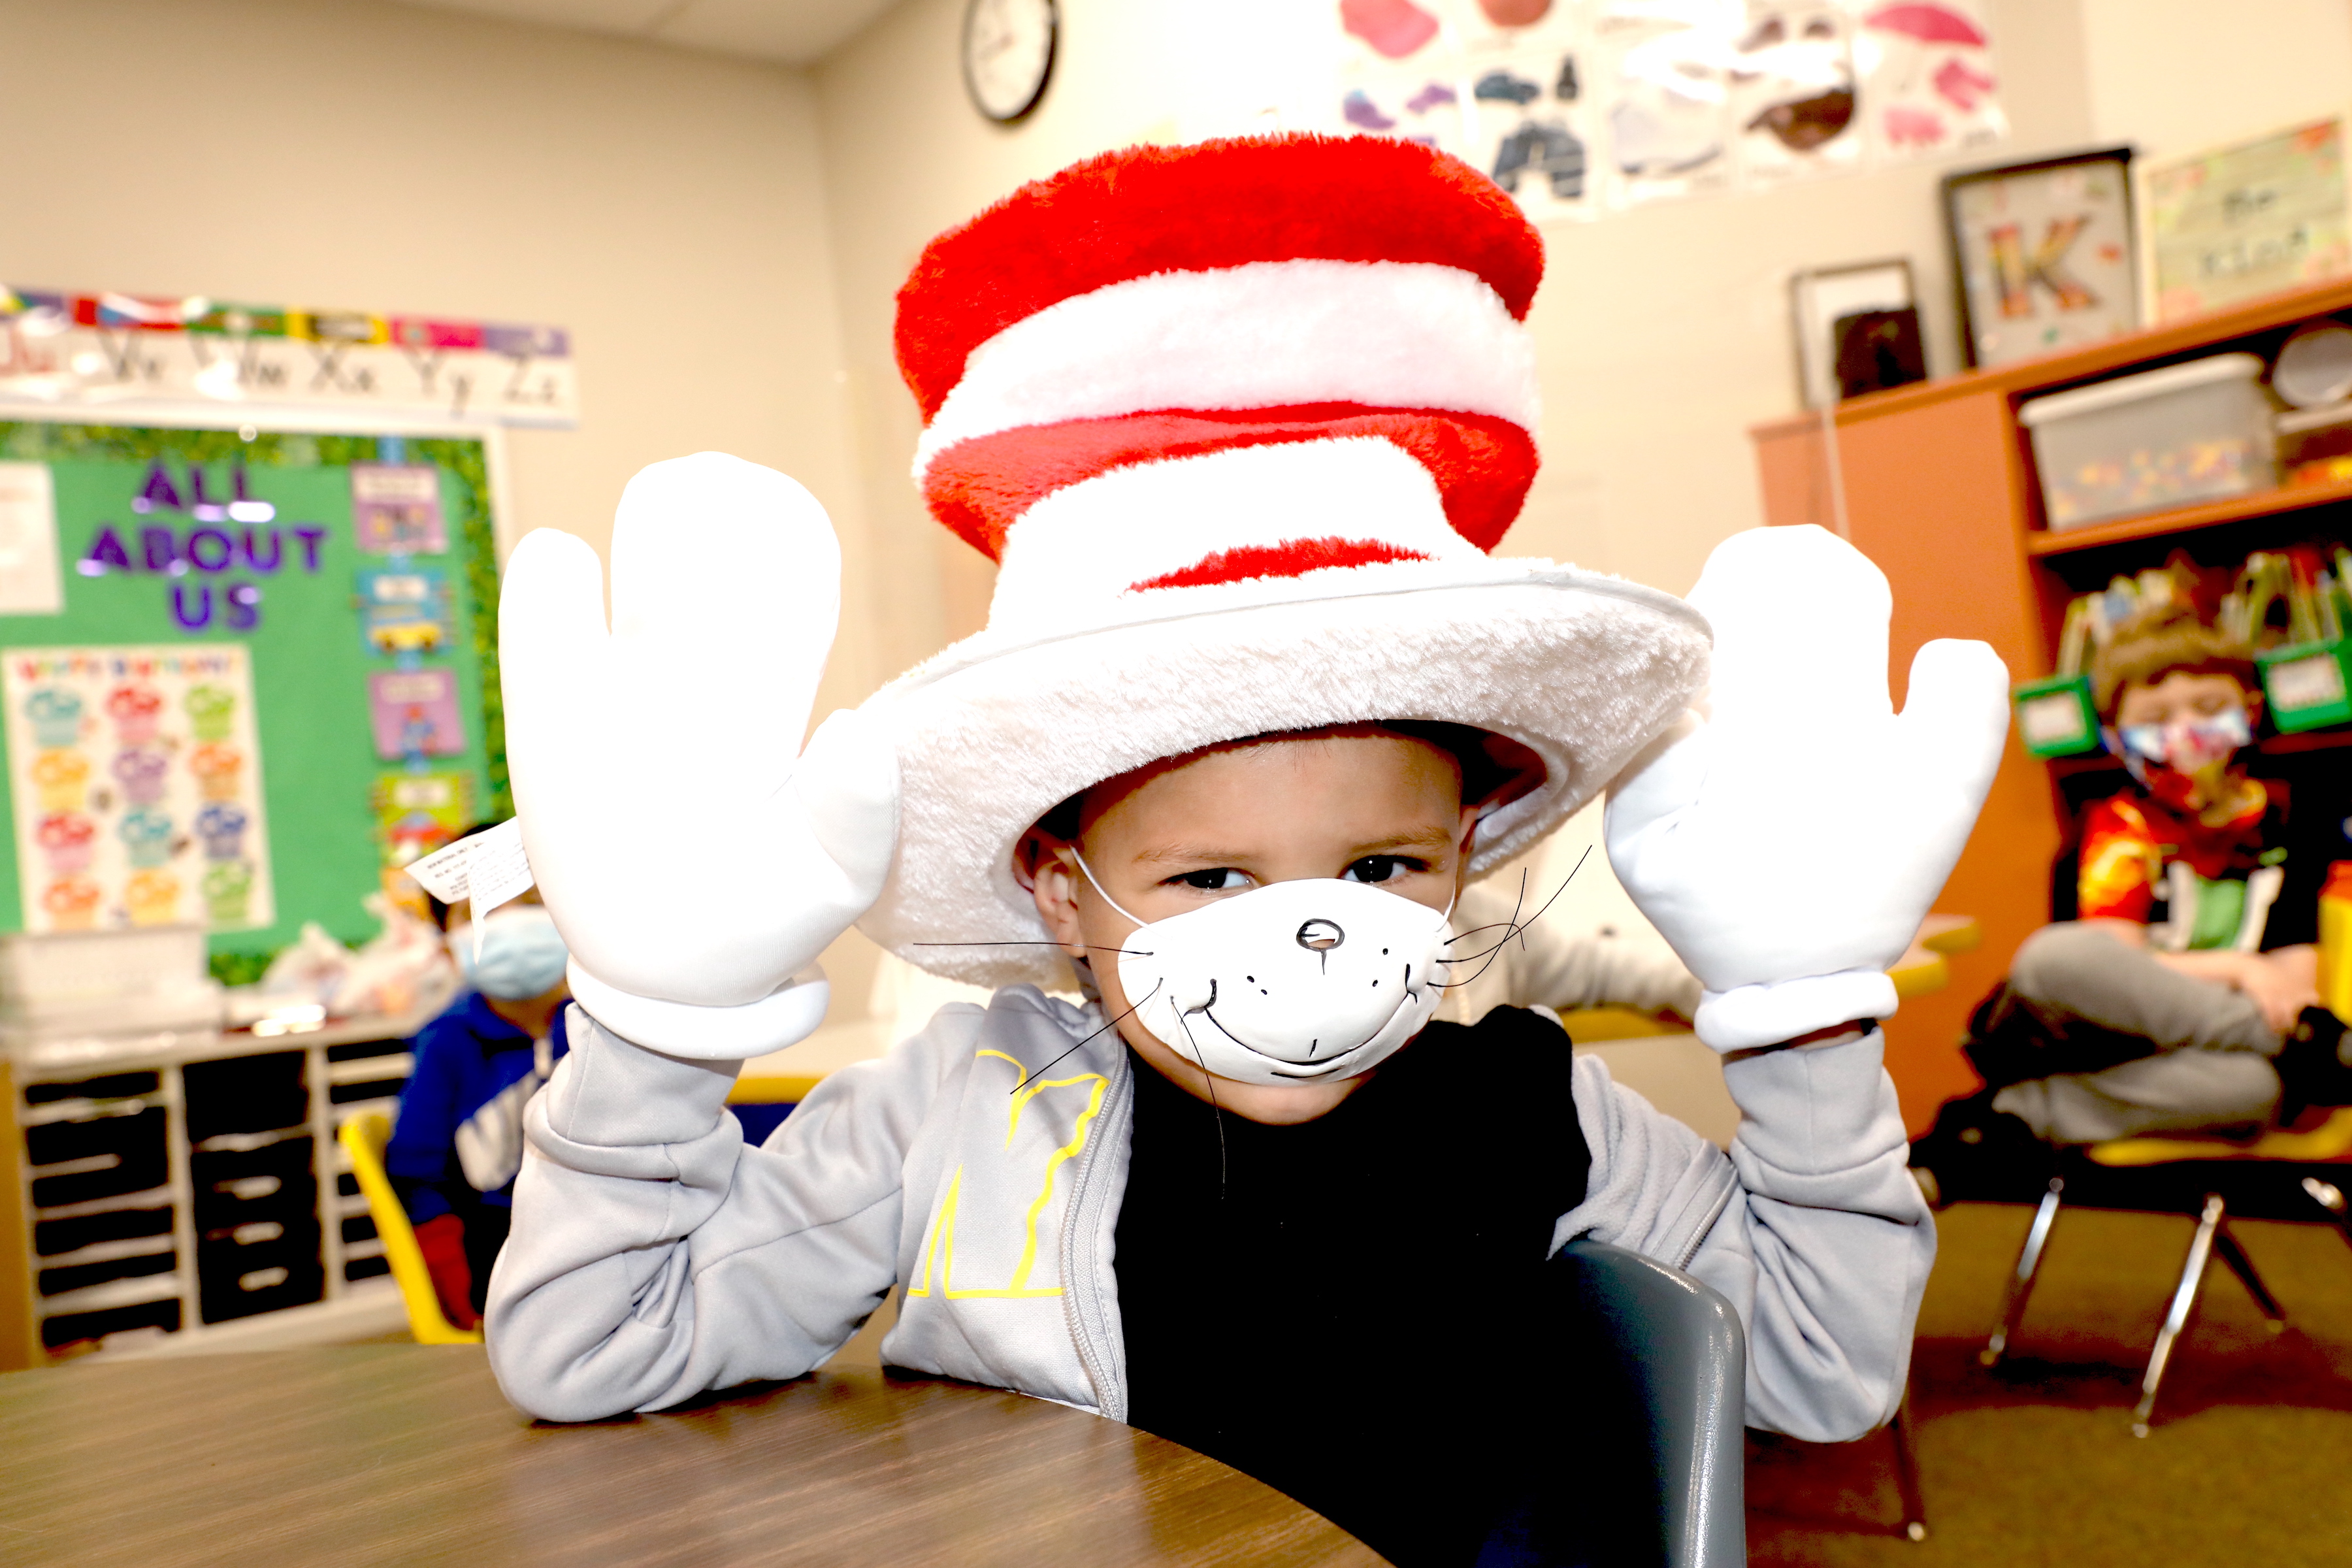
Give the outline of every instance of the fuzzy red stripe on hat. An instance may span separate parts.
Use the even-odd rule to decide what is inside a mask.
[[[1540,242],[1507,195],[1457,160],[1395,140],[1292,136],[1125,150],[1032,184],[931,244],[899,295],[899,363],[927,417],[916,472],[935,516],[991,557],[1002,559],[1027,517],[1051,511],[1055,552],[1130,522],[1146,490],[1105,480],[1141,467],[1177,468],[1150,540],[1124,539],[1110,553],[1129,592],[1491,549],[1517,513],[1537,467],[1534,352],[1520,323],[1543,269]]]

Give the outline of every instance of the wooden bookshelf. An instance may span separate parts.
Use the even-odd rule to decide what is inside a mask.
[[[2028,555],[2039,558],[2079,552],[2121,543],[2172,537],[2230,523],[2271,518],[2352,502],[2352,483],[2282,487],[2222,500],[2165,510],[2066,530],[2032,530],[2023,545]]]
[[[2352,311],[2352,280],[2270,297],[2231,310],[2053,355],[1860,397],[1838,405],[1832,416],[1849,536],[1887,573],[1895,597],[1891,645],[1898,702],[1912,653],[1933,637],[1986,640],[2021,682],[2050,672],[2066,603],[2116,574],[2161,565],[2177,548],[2210,568],[2232,563],[2247,552],[2317,537],[2352,538],[2352,484],[2285,487],[2068,530],[2048,530],[2019,405],[2041,395],[2218,353],[2250,352],[2268,360],[2299,323]],[[1889,1059],[1911,1128],[1923,1131],[1941,1101],[1978,1082],[1958,1049],[1969,1009],[2001,975],[2020,942],[2047,919],[2049,872],[2067,828],[2067,784],[2085,788],[2101,760],[2082,757],[2047,765],[2027,756],[2013,735],[1977,829],[1936,907],[1977,915],[1985,936],[1979,952],[1953,959],[1950,989],[1907,1004],[1889,1026]],[[1767,521],[1836,526],[1822,417],[1809,413],[1752,428]],[[2277,765],[2334,765],[2317,754],[2352,746],[2352,729],[2265,738],[2260,750]]]

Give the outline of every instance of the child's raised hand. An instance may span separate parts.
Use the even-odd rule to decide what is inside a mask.
[[[823,1016],[824,984],[794,981],[877,897],[895,848],[898,791],[895,755],[854,713],[837,712],[800,745],[838,617],[839,549],[821,505],[789,477],[730,457],[709,452],[644,468],[624,491],[613,534],[612,627],[606,631],[599,561],[583,541],[547,529],[528,535],[509,559],[499,610],[508,754],[522,834],[536,879],[572,953],[573,993],[599,1020],[629,1039],[675,1055],[740,1058],[793,1043]]]
[[[1733,536],[1715,551],[1690,597],[1716,629],[1709,719],[1688,718],[1641,755],[1613,786],[1605,819],[1608,851],[1622,883],[1706,988],[1696,1022],[1701,1038],[1721,1050],[1763,1046],[1895,1008],[1896,995],[1885,972],[1906,950],[1962,849],[1997,768],[2008,724],[2007,670],[1984,643],[1941,639],[1926,644],[1914,660],[1906,710],[1893,713],[1885,678],[1891,600],[1884,574],[1854,548],[1817,527],[1759,529]]]

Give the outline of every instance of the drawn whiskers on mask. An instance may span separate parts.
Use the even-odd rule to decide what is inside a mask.
[[[1469,984],[1479,979],[1512,942],[1523,940],[1524,933],[1533,926],[1564,893],[1592,851],[1589,844],[1566,879],[1531,913],[1521,919],[1528,890],[1528,873],[1522,869],[1519,890],[1509,921],[1492,922],[1467,930],[1449,939],[1447,946],[1499,930],[1505,934],[1477,952],[1443,958],[1438,961],[1447,964],[1478,964],[1476,971],[1464,977],[1442,982],[1441,989],[1451,990]]]
[[[1053,1060],[1024,1078],[1023,1083],[1039,1078],[1073,1054],[1132,1016],[1157,995],[1160,987],[1156,984],[1150,992],[1134,1003],[1124,1012],[1087,1036]],[[923,942],[911,945],[929,948],[953,948],[1017,946],[1041,946],[1061,948],[1064,944],[1053,942],[1005,941],[1002,942]],[[1135,950],[1115,945],[1084,944],[1092,952],[1134,952],[1141,956],[1154,956],[1149,950]],[[1017,1094],[1021,1086],[1017,1083],[1012,1093]]]
[[[1030,1077],[1041,1078],[1062,1061],[1104,1034],[1115,1029],[1118,1024],[1133,1015],[1158,994],[1160,986],[1155,984],[1152,990],[1117,1017],[1110,1019]]]
[[[1195,1065],[1204,1074],[1204,1086],[1213,1111],[1213,1119],[1218,1137],[1220,1162],[1219,1201],[1223,1203],[1227,1186],[1227,1155],[1222,1108],[1217,1100],[1215,1089],[1216,1075],[1207,1068],[1198,1043],[1192,1039],[1188,1015],[1179,1010],[1176,1019],[1185,1034],[1187,1044],[1192,1047]]]

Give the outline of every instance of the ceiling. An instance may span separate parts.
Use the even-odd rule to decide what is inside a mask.
[[[811,64],[845,41],[892,5],[895,0],[402,0],[406,3],[539,25],[580,29],[744,58],[795,65]]]

